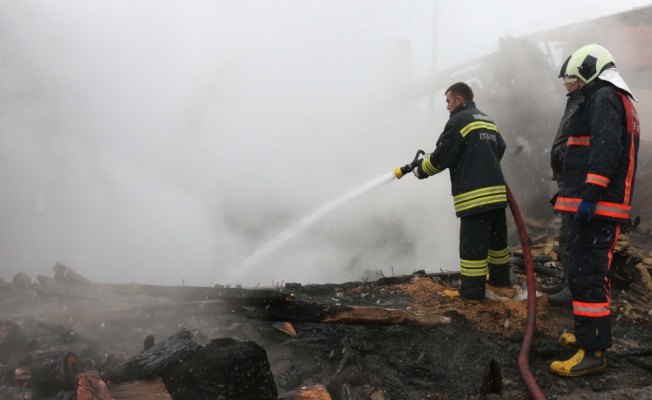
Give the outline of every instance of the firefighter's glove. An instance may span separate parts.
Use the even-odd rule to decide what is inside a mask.
[[[587,224],[593,219],[595,215],[596,203],[586,200],[582,200],[578,208],[575,218],[579,223]]]

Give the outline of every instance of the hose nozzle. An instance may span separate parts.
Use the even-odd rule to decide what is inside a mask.
[[[418,166],[422,159],[419,157],[426,154],[423,150],[418,150],[412,162],[401,167],[396,167],[394,170],[394,174],[396,177],[398,179],[411,172]]]

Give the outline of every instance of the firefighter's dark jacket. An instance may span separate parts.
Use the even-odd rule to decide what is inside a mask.
[[[558,183],[560,188],[563,181],[563,161],[565,157],[567,149],[567,141],[570,129],[569,124],[571,116],[578,110],[579,104],[583,98],[581,90],[575,90],[567,94],[567,103],[555,138],[551,150],[550,164],[552,171],[554,180]]]
[[[475,107],[475,102],[464,102],[452,112],[443,132],[438,139],[435,150],[424,158],[423,162],[417,167],[420,175],[433,175],[449,168],[456,214],[459,217],[480,213],[487,210],[506,207],[507,201],[505,181],[500,165],[500,161],[505,151],[506,146],[493,120]]]
[[[584,99],[580,102],[578,110],[571,118],[569,125],[570,132],[567,143],[567,151],[564,161],[564,180],[555,204],[555,210],[570,213],[575,213],[581,201],[585,200],[597,203],[596,217],[610,220],[621,221],[629,219],[635,178],[640,132],[638,117],[635,109],[626,93],[607,82],[597,79],[581,89]]]

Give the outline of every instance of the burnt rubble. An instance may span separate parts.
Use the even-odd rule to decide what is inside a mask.
[[[57,263],[53,278],[40,276],[33,280],[21,273],[10,283],[0,283],[0,399],[389,399],[523,398],[526,394],[516,364],[527,312],[523,282],[522,254],[513,247],[512,266],[520,283],[511,288],[493,288],[483,305],[470,305],[440,295],[444,289],[457,286],[458,273],[427,273],[421,269],[412,275],[384,277],[372,282],[313,285],[289,283],[282,287],[255,289],[94,283],[71,269]],[[651,346],[652,333],[652,257],[623,234],[615,251],[613,312],[615,340],[606,375],[568,380],[560,379],[548,373],[549,362],[565,352],[555,343],[558,334],[572,327],[571,311],[548,306],[545,294],[538,299],[536,335],[531,354],[531,369],[545,394],[561,399],[582,391],[617,399],[648,392],[652,384]],[[551,226],[532,226],[533,250],[539,286],[551,284],[560,278]]]

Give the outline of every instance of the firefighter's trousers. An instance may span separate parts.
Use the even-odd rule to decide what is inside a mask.
[[[614,250],[620,229],[620,223],[611,221],[595,219],[587,224],[573,221],[570,244],[570,267],[568,271],[568,284],[572,293],[575,330],[578,346],[587,350],[606,350],[612,346],[610,307],[611,293],[611,267]]]
[[[460,249],[461,279],[460,296],[466,299],[477,300],[484,300],[487,275],[489,271],[489,283],[496,286],[509,286],[510,282],[509,259],[509,249],[507,245],[507,233],[505,209],[499,208],[467,216],[461,218],[460,237]]]

